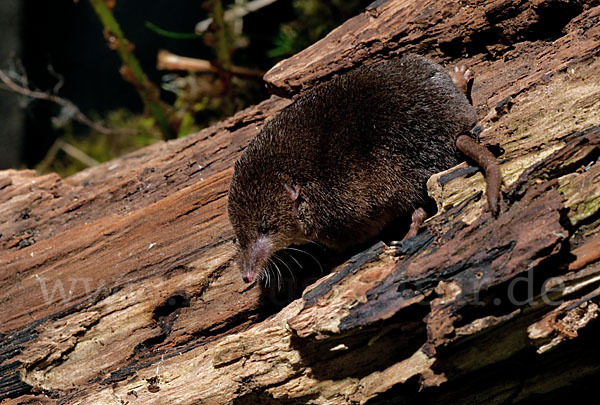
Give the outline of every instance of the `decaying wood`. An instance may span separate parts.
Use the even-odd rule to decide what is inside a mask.
[[[481,142],[502,147],[503,204],[496,220],[485,209],[483,176],[467,162],[429,179],[428,187],[441,212],[426,222],[420,233],[393,250],[381,241],[357,253],[305,289],[302,297],[282,298],[276,291],[243,285],[232,259],[234,253],[225,208],[227,188],[235,159],[267,120],[290,102],[276,96],[198,134],[147,148],[64,179],[54,175],[37,176],[31,171],[0,171],[0,399],[7,404],[290,403],[340,404],[351,403],[529,403],[576,397],[600,372],[598,357],[600,282],[600,84],[600,1],[555,0],[434,2],[381,0],[308,49],[277,65],[266,77],[273,90],[290,96],[357,64],[414,50],[450,65],[465,64],[476,72],[472,98],[482,120]]]

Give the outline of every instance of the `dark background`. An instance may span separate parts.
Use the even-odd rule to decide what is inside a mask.
[[[24,114],[20,104],[20,98],[16,95],[0,89],[0,170],[11,167],[16,167],[20,166],[23,141],[23,120]],[[22,0],[2,0],[0,3],[0,69],[7,66],[9,60],[21,54],[21,36],[20,38]]]
[[[49,101],[32,99],[0,89],[0,170],[8,168],[36,168],[40,173],[54,172],[67,176],[90,165],[48,151],[58,138],[70,144],[99,162],[109,160],[165,137],[150,120],[149,129],[144,124],[142,103],[134,87],[123,79],[119,72],[122,63],[117,53],[108,47],[103,32],[103,27],[88,0],[0,0],[0,68],[5,73],[21,75],[27,77],[29,88],[56,95],[72,102],[86,115],[115,129],[133,127],[135,134],[127,138],[114,131],[103,138],[89,128],[71,119],[63,119],[61,125],[56,125],[57,118],[64,118],[67,109]],[[182,136],[207,126],[246,106],[258,103],[268,96],[263,83],[255,79],[234,82],[212,74],[196,75],[185,72],[156,71],[157,51],[164,49],[178,55],[209,60],[216,60],[214,31],[202,38],[174,39],[159,35],[145,26],[149,22],[169,32],[192,34],[197,23],[209,17],[205,0],[115,0],[114,16],[129,42],[134,45],[134,53],[151,81],[160,86],[166,77],[187,79],[176,83],[187,87],[178,87],[178,95],[161,89],[161,99],[176,109],[174,116],[176,132]],[[243,34],[235,35],[229,44],[234,65],[266,71],[278,61],[294,54],[320,39],[332,29],[363,10],[371,0],[278,0],[273,3],[243,17]],[[236,0],[221,0],[225,11]],[[190,119],[186,128],[181,117],[187,115]],[[240,46],[240,37],[245,40],[246,46]]]
[[[0,5],[0,68],[5,70],[16,62],[22,62],[31,86],[43,90],[52,89],[59,81],[49,70],[48,65],[65,80],[57,95],[72,101],[86,114],[101,114],[123,107],[135,112],[142,112],[142,104],[133,87],[122,79],[119,73],[120,61],[117,53],[107,47],[101,24],[88,1],[58,0],[1,0]],[[209,47],[204,46],[201,39],[181,40],[162,37],[145,27],[146,20],[168,31],[193,33],[196,23],[208,17],[207,11],[202,9],[202,0],[121,0],[116,3],[114,14],[126,36],[135,46],[135,53],[151,80],[159,85],[163,73],[156,70],[156,55],[161,48],[180,55],[208,59],[214,58]],[[0,169],[32,167],[41,160],[60,132],[52,126],[50,117],[57,115],[61,108],[44,100],[31,100],[0,89]],[[250,46],[235,53],[234,62],[244,66],[268,69],[274,62],[266,56],[266,51],[272,47],[272,38],[278,31],[280,23],[295,18],[291,0],[280,0],[244,18],[244,32],[249,39]],[[163,92],[162,97],[172,103],[173,94]]]

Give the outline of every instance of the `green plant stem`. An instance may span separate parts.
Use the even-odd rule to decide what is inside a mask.
[[[104,0],[89,0],[92,6],[106,30],[110,32],[115,38],[117,42],[117,51],[124,65],[128,68],[131,73],[129,79],[136,88],[143,102],[147,109],[154,117],[165,139],[173,139],[176,135],[171,128],[168,117],[170,116],[169,108],[160,101],[158,87],[152,82],[148,78],[135,55],[131,52],[129,42],[125,37],[118,23],[114,17],[111,10],[107,6]]]
[[[217,45],[216,49],[217,53],[217,59],[220,65],[223,69],[228,70],[231,68],[231,54],[229,37],[226,23],[224,17],[224,12],[221,0],[214,0],[212,11],[212,15],[213,21],[216,26]]]
[[[153,22],[145,21],[145,27],[161,36],[168,38],[185,40],[190,39],[197,39],[202,38],[202,35],[194,33],[190,33],[174,32],[163,29],[152,23]]]

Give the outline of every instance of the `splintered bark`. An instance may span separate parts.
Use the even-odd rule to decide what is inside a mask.
[[[599,363],[600,237],[600,1],[541,0],[526,2],[491,1],[439,2],[380,0],[313,46],[274,67],[265,77],[270,87],[279,95],[294,95],[356,65],[415,51],[449,66],[466,65],[474,71],[473,102],[481,117],[481,142],[498,154],[503,181],[500,213],[495,219],[486,208],[482,171],[465,163],[430,178],[427,189],[438,206],[438,214],[425,222],[418,234],[392,249],[380,241],[333,261],[323,254],[318,259],[338,264],[324,275],[309,256],[296,277],[303,295],[244,285],[233,260],[232,232],[226,216],[226,196],[233,163],[263,124],[291,101],[275,96],[195,135],[152,146],[66,178],[12,170],[0,172],[0,398],[3,404],[214,404],[479,403],[492,404],[572,401],[595,389]]]

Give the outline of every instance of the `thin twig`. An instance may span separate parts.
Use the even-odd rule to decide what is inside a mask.
[[[224,16],[225,22],[232,22],[237,19],[243,18],[245,16],[250,13],[258,10],[273,3],[278,0],[255,0],[251,1],[244,5],[236,5],[232,6],[229,10],[225,11]],[[212,17],[199,22],[194,29],[197,34],[201,34],[208,30],[209,26],[214,22]]]
[[[54,143],[47,153],[42,162],[38,165],[37,170],[41,172],[46,172],[52,163],[54,161],[59,150],[61,150],[71,157],[81,162],[88,167],[98,166],[100,163],[79,149],[59,138]]]
[[[15,83],[7,74],[0,70],[0,80],[2,83],[0,87],[13,92],[24,95],[31,98],[50,101],[62,106],[70,110],[74,119],[103,134],[113,134],[112,130],[96,123],[91,120],[79,110],[79,109],[75,104],[68,100],[52,94],[44,93],[46,92],[32,90]]]
[[[85,164],[86,166],[91,167],[101,164],[96,160],[85,153],[79,149],[68,143],[61,140],[60,148],[67,154],[73,158]]]
[[[161,50],[158,54],[157,61],[157,68],[160,70],[181,70],[197,72],[219,73],[222,69],[212,64],[206,60],[180,56],[165,50]],[[228,72],[235,76],[257,79],[262,79],[265,73],[264,71],[231,65]]]

